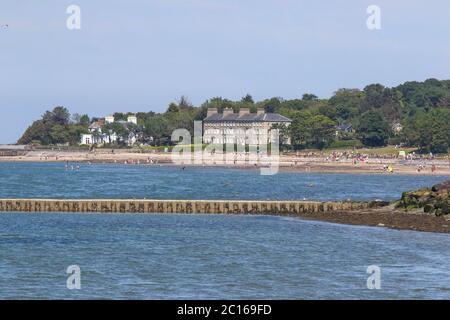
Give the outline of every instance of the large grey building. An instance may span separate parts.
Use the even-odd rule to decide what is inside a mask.
[[[203,143],[223,144],[258,145],[270,143],[269,131],[276,125],[289,126],[292,120],[279,114],[273,113],[265,113],[264,108],[258,108],[256,113],[251,113],[249,108],[241,108],[239,113],[234,113],[232,108],[228,108],[224,109],[223,113],[218,113],[217,108],[209,108],[207,112],[207,116],[203,121]],[[283,143],[291,143],[288,140]]]

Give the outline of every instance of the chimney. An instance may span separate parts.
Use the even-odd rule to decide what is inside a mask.
[[[250,109],[248,108],[240,108],[239,115],[240,116],[242,116],[250,113]]]
[[[257,115],[261,115],[265,114],[265,109],[263,108],[257,108]]]
[[[115,121],[114,116],[110,115],[105,117],[105,122],[108,123],[114,123]]]
[[[208,108],[207,111],[207,117],[209,117],[213,115],[218,113],[217,108]]]
[[[232,108],[225,108],[223,111],[223,115],[224,117],[228,115],[233,114],[234,112]]]

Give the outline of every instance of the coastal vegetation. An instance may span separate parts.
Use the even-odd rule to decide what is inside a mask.
[[[419,152],[448,153],[450,143],[450,80],[429,79],[423,82],[412,81],[391,88],[378,84],[371,84],[361,89],[344,88],[338,90],[328,99],[321,99],[312,93],[307,93],[298,98],[290,99],[275,97],[256,102],[249,93],[240,100],[234,101],[220,97],[210,98],[196,108],[184,95],[179,101],[170,103],[165,112],[157,113],[152,111],[135,113],[139,124],[126,127],[110,124],[109,131],[125,137],[132,131],[138,136],[138,143],[143,145],[168,146],[172,144],[170,137],[174,129],[185,128],[193,132],[193,120],[204,120],[208,108],[218,108],[219,112],[228,107],[233,108],[235,112],[244,107],[249,108],[254,113],[259,106],[269,113],[278,113],[294,120],[289,129],[281,133],[291,137],[292,145],[283,147],[298,150],[309,148],[323,149],[332,147],[337,148],[383,147],[389,145],[399,145],[417,148]],[[21,144],[55,145],[60,144],[78,145],[81,135],[88,132],[88,125],[92,119],[87,115],[70,115],[67,108],[59,106],[45,114],[28,128],[17,143]],[[114,113],[115,119],[125,120],[130,113]]]

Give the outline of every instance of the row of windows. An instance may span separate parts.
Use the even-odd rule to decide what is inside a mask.
[[[257,127],[263,127],[264,125],[265,124],[261,122],[257,123],[248,123],[230,122],[223,122],[223,123],[205,124],[205,126],[218,127],[216,126],[225,127],[234,127],[239,126],[250,127],[248,126]]]

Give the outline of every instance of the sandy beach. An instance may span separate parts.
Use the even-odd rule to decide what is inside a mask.
[[[245,155],[239,155],[226,161],[219,155],[205,157],[197,162],[188,157],[183,158],[176,163],[172,159],[171,153],[141,153],[124,149],[120,150],[111,150],[101,149],[93,152],[83,151],[34,150],[18,156],[6,156],[0,157],[0,162],[62,162],[85,163],[107,163],[130,164],[154,164],[193,166],[215,166],[241,168],[255,168],[269,166],[272,160],[268,159],[249,160]],[[297,156],[292,154],[284,155],[279,156],[278,160],[280,171],[301,172],[345,173],[403,174],[426,175],[450,175],[450,165],[448,160],[443,158],[430,160],[406,160],[395,158],[369,158],[364,161],[358,161],[354,162],[350,159],[330,160],[323,157],[313,156]],[[392,173],[386,171],[386,166],[392,166]],[[434,164],[435,171],[431,172]]]

